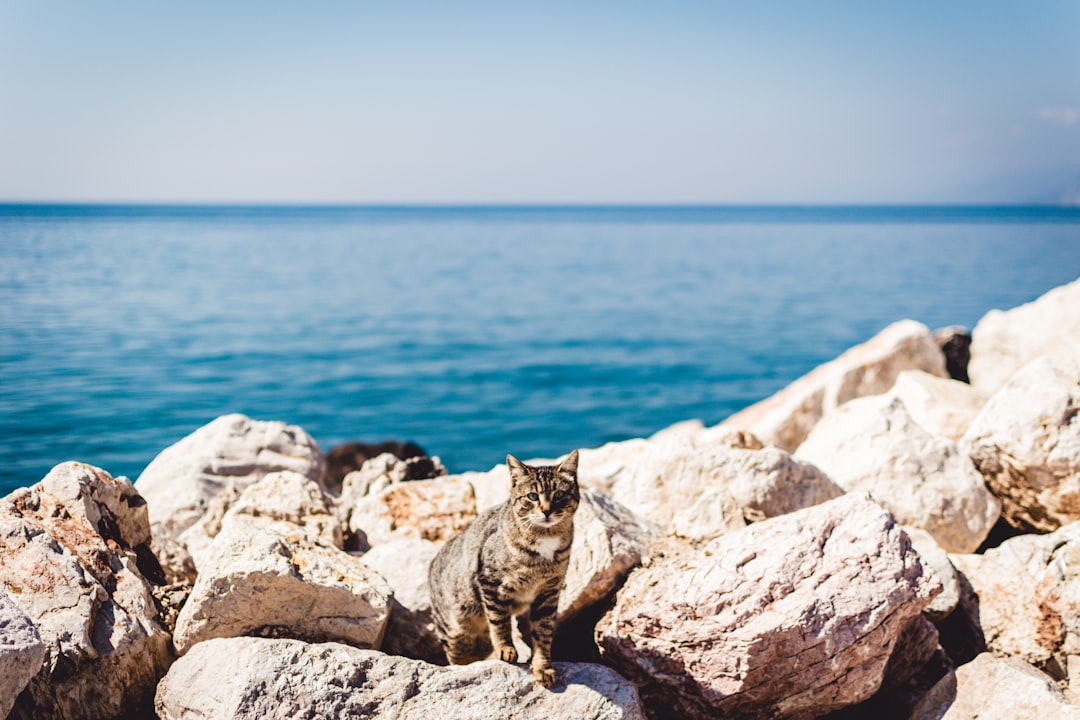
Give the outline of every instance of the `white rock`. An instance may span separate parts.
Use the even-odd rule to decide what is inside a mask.
[[[597,638],[610,665],[640,684],[643,700],[659,714],[685,718],[812,718],[867,699],[880,687],[891,651],[909,624],[941,589],[936,576],[925,571],[902,529],[884,510],[866,497],[855,494],[759,523],[718,538],[693,551],[655,559],[650,566],[635,571],[618,594],[615,606],[597,625]]]
[[[353,503],[345,506],[343,517],[349,531],[355,534],[361,550],[401,537],[414,537],[442,543],[468,526],[477,516],[476,501],[472,485],[461,477],[451,476],[435,479],[404,482],[391,485],[378,492],[360,498]],[[347,486],[341,498],[347,498]]]
[[[764,442],[791,452],[800,445],[818,420],[854,398],[884,393],[889,390],[902,370],[919,369],[940,377],[947,377],[944,357],[931,332],[925,325],[911,320],[906,320],[890,325],[866,342],[851,348],[837,358],[816,368],[777,393],[727,418],[722,424],[748,430]]]
[[[13,706],[17,697],[40,669],[45,658],[46,650],[32,621],[10,598],[7,592],[0,588],[0,716],[7,717]]]
[[[987,652],[957,669],[954,676],[947,676],[931,693],[922,706],[917,707],[912,717],[916,720],[1050,720],[1080,720],[1080,707],[1067,704],[1060,690],[1050,678],[1024,662],[1014,659],[995,657]]]
[[[384,579],[361,561],[343,551],[314,542],[303,528],[286,522],[251,524],[240,514],[225,522],[177,619],[173,643],[181,655],[200,642],[213,638],[255,634],[341,641],[364,647],[379,647],[389,614],[392,591]]]
[[[852,401],[820,422],[796,452],[796,457],[816,465],[845,490],[869,492],[901,522],[925,529],[942,547],[951,552],[972,552],[982,543],[1000,515],[1000,504],[988,490],[969,459],[953,442],[930,434],[913,420],[901,400],[882,395]]]
[[[31,656],[25,669],[35,675],[11,712],[12,718],[128,717],[146,711],[155,685],[172,660],[167,633],[161,625],[150,586],[138,568],[137,553],[148,554],[146,543],[150,535],[145,505],[127,478],[113,478],[101,469],[79,463],[57,465],[39,484],[15,491],[0,501],[0,588],[33,623],[46,650],[44,661],[34,664]]]
[[[431,541],[415,537],[398,537],[371,549],[361,557],[362,561],[385,578],[393,591],[390,617],[380,649],[389,654],[408,657],[438,664],[446,664],[446,659],[432,620],[428,569],[440,546]]]
[[[1054,289],[1034,301],[1005,312],[998,310],[989,311],[979,322],[973,331],[969,372],[973,386],[986,396],[992,395],[1025,365],[1043,355],[1061,355],[1080,362],[1080,280]]]
[[[287,470],[299,473],[317,483],[321,483],[323,460],[316,442],[300,428],[283,423],[254,421],[242,415],[234,414],[220,417],[161,452],[145,469],[136,482],[136,487],[150,505],[150,519],[155,532],[176,536],[200,519],[212,498],[231,489],[237,494],[249,485],[273,472]]]
[[[992,397],[970,426],[961,443],[993,492],[1002,500],[1004,518],[1019,529],[1046,532],[1080,519],[1080,367],[1071,358],[1046,356],[1025,366]]]
[[[209,718],[220,720],[270,720],[295,717],[418,720],[452,719],[457,720],[551,720],[555,718],[578,718],[582,720],[646,720],[633,686],[605,666],[556,662],[557,682],[552,691],[537,685],[526,667],[493,660],[448,668],[333,643],[309,644],[293,640],[235,638],[202,643],[176,662],[158,688],[156,708],[162,720],[191,720]]]
[[[958,442],[968,427],[986,403],[986,399],[969,384],[946,378],[941,378],[919,370],[901,372],[888,395],[900,399],[913,419],[931,434]]]
[[[951,561],[966,578],[978,596],[976,621],[984,636],[987,649],[997,655],[1014,657],[1031,664],[1061,681],[1080,681],[1070,670],[1080,662],[1080,521],[1047,535],[1024,535],[1012,538],[980,555],[952,555]]]
[[[948,553],[940,547],[930,534],[923,529],[911,526],[904,526],[904,530],[911,542],[913,549],[918,553],[924,567],[935,574],[942,584],[942,592],[934,598],[924,611],[925,615],[935,622],[941,622],[955,610],[960,601],[961,588],[956,569],[950,561]]]

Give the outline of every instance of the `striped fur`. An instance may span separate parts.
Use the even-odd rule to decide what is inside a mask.
[[[550,688],[556,677],[549,658],[559,597],[564,584],[573,534],[573,515],[581,499],[576,477],[578,456],[576,449],[559,466],[527,466],[509,454],[506,459],[511,475],[511,499],[483,513],[465,531],[448,541],[434,558],[429,571],[433,620],[450,663],[462,664],[492,656],[514,663],[518,658],[511,639],[511,620],[516,617],[521,636],[532,649],[531,670],[539,683]]]

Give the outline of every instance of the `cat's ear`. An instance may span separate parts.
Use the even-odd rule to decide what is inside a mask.
[[[558,472],[564,472],[573,476],[574,476],[576,480],[578,464],[578,450],[574,449],[568,456],[558,467]]]
[[[529,475],[527,468],[522,462],[509,453],[506,458],[507,465],[509,469],[512,482],[515,485],[528,479]]]

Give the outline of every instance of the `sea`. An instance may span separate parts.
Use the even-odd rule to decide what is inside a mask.
[[[451,472],[489,469],[511,452],[521,457],[552,457],[576,448],[647,435],[687,418],[715,424],[900,319],[972,328],[987,311],[1017,306],[1080,276],[1080,209],[1051,207],[886,207],[198,206],[0,204],[0,494],[36,482],[60,461],[79,460],[134,479],[158,453],[222,413],[299,424],[326,450],[345,441],[411,440],[440,458]]]

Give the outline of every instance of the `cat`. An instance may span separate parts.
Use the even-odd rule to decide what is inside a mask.
[[[511,499],[481,514],[469,527],[446,543],[432,561],[429,571],[433,622],[450,664],[464,664],[491,656],[510,662],[517,662],[517,653],[511,639],[511,620],[516,616],[521,637],[532,650],[531,669],[535,680],[549,689],[557,679],[549,658],[560,592],[564,586],[573,535],[573,516],[581,500],[577,479],[578,450],[574,450],[557,466],[528,466],[510,454],[506,457],[511,479]]]

